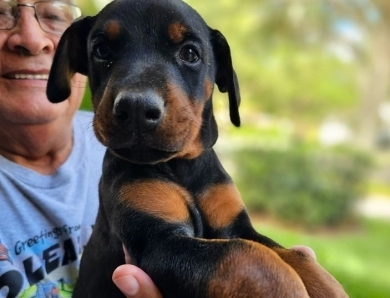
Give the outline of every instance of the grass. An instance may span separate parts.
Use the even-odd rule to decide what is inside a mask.
[[[390,228],[390,223],[376,220],[365,220],[359,229],[353,231],[333,232],[329,232],[317,234],[307,234],[300,231],[279,227],[272,226],[268,224],[259,223],[255,221],[255,227],[259,232],[272,238],[287,247],[294,245],[301,244],[307,245],[314,249],[317,255],[318,261],[341,283],[348,294],[352,298],[386,298],[390,297],[390,252],[389,254],[390,240],[389,234]]]

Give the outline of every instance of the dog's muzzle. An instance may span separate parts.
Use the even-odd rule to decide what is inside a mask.
[[[114,102],[113,109],[113,115],[119,125],[123,128],[130,131],[140,133],[150,131],[156,129],[163,119],[165,114],[165,108],[163,99],[156,93],[152,91],[138,92],[126,91],[119,93]]]

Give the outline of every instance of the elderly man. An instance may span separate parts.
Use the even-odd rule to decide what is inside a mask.
[[[83,96],[86,78],[78,74],[73,77],[72,93],[68,100],[58,105],[51,104],[46,98],[45,91],[49,70],[61,35],[74,19],[81,17],[80,9],[68,1],[58,1],[0,0],[0,297],[31,297],[40,293],[62,296],[61,291],[70,293],[77,279],[80,256],[93,228],[98,204],[97,184],[101,173],[101,162],[104,150],[95,139],[91,127],[91,114],[78,111]],[[159,297],[158,292],[149,278],[140,269],[127,265],[115,272],[115,280],[128,297]]]

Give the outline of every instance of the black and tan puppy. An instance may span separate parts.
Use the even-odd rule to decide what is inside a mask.
[[[108,149],[104,159],[103,174],[100,184],[100,208],[93,234],[83,254],[79,280],[73,297],[123,297],[111,281],[113,270],[124,262],[123,244],[130,254],[132,262],[148,273],[165,297],[197,298],[260,297],[346,297],[342,287],[312,259],[298,252],[285,249],[270,239],[257,233],[252,226],[239,194],[230,177],[224,170],[212,148],[217,139],[217,126],[213,115],[212,98],[215,83],[221,92],[228,92],[231,122],[239,127],[239,92],[228,45],[221,33],[208,27],[199,15],[181,0],[117,0],[105,7],[97,16],[84,18],[76,22],[64,33],[56,53],[47,89],[48,98],[53,102],[64,101],[70,94],[70,79],[76,71],[89,76],[95,114],[93,125],[97,137]]]

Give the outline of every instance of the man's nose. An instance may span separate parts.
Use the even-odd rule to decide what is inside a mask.
[[[43,51],[44,49],[52,47],[54,50],[54,45],[51,46],[51,42],[46,33],[42,30],[38,21],[35,15],[34,7],[19,7],[19,17],[17,20],[16,26],[11,30],[11,34],[7,42],[9,48],[14,51],[22,51],[32,55],[36,55]]]

